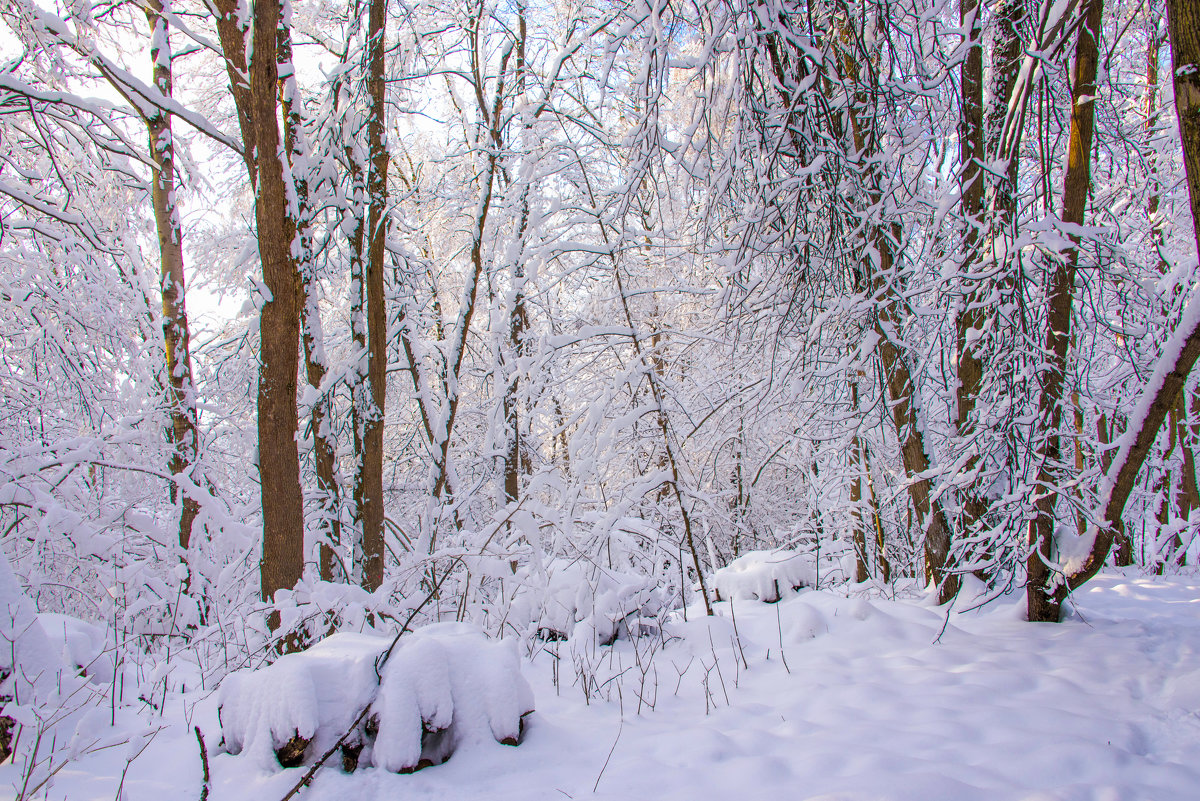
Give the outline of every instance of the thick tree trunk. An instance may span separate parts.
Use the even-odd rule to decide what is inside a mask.
[[[277,37],[282,15],[279,0],[258,0],[254,7],[253,56],[250,63],[251,112],[258,179],[255,208],[259,251],[266,294],[260,316],[260,374],[258,396],[259,467],[264,531],[260,573],[262,598],[271,601],[278,589],[291,589],[302,578],[304,525],[297,444],[297,386],[299,318],[295,275],[291,257],[293,221],[289,220],[286,183],[277,116]]]
[[[199,506],[191,487],[199,483],[199,476],[187,475],[197,462],[199,453],[197,407],[190,353],[190,336],[185,301],[185,282],[181,227],[176,204],[173,141],[170,114],[159,111],[146,119],[151,159],[154,163],[152,197],[159,249],[164,342],[166,354],[168,408],[171,420],[167,436],[172,449],[169,464],[170,473],[177,479],[171,486],[171,503],[178,503],[182,495],[178,540],[185,560]],[[169,0],[148,0],[145,11],[151,30],[151,51],[154,85],[166,98],[172,95],[172,63],[167,16],[170,12]]]

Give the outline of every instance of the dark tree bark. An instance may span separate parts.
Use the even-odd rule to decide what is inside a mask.
[[[850,506],[853,521],[852,538],[856,558],[855,581],[859,583],[867,581],[870,577],[870,573],[867,558],[866,536],[862,505],[862,490],[865,461],[863,457],[863,448],[859,434],[856,430],[851,442],[849,457],[851,466]],[[856,418],[859,413],[858,384],[856,380],[851,380],[851,409]]]
[[[1061,435],[1064,378],[1071,336],[1072,307],[1080,241],[1078,235],[1071,234],[1071,244],[1061,262],[1053,268],[1047,290],[1047,318],[1044,349],[1044,367],[1039,404],[1039,417],[1043,438],[1038,450],[1036,518],[1030,523],[1029,536],[1030,553],[1027,559],[1027,592],[1028,616],[1031,621],[1059,620],[1060,604],[1054,589],[1054,539],[1058,493],[1056,487],[1061,457]],[[1095,82],[1103,0],[1087,0],[1084,9],[1084,24],[1080,30],[1075,52],[1072,113],[1064,182],[1062,222],[1068,225],[1082,225],[1091,181],[1091,148],[1093,139]]]
[[[252,116],[254,107],[247,63],[246,42],[248,28],[239,15],[240,0],[207,0],[210,9],[214,16],[239,126],[242,136],[244,161],[252,188],[257,184],[255,125]]]
[[[1134,563],[1133,550],[1133,543],[1125,530],[1123,518],[1114,522],[1114,542],[1113,563],[1117,566],[1129,566]],[[1111,436],[1106,415],[1102,414],[1097,418],[1097,437],[1100,444],[1104,446],[1111,445]],[[1101,455],[1101,464],[1105,474],[1109,472],[1113,458],[1112,450],[1104,449]]]
[[[354,494],[362,529],[363,559],[362,585],[370,592],[380,587],[383,581],[384,569],[382,453],[386,398],[386,319],[384,289],[384,266],[388,225],[386,209],[389,154],[385,141],[386,114],[385,99],[385,64],[386,0],[371,0],[369,8],[367,48],[369,112],[367,127],[370,166],[367,183],[368,198],[367,257],[365,283],[367,334],[367,381],[369,388],[368,406],[362,416],[363,432],[360,470],[356,476]]]
[[[255,211],[259,251],[267,297],[260,312],[260,373],[258,395],[259,466],[263,519],[263,553],[260,567],[261,593],[265,601],[273,598],[277,590],[293,588],[302,576],[304,523],[297,443],[298,418],[296,405],[299,332],[299,314],[294,267],[290,257],[294,222],[289,219],[285,178],[277,114],[277,37],[282,15],[279,0],[258,0],[254,5],[253,54],[249,67],[252,105],[250,111],[256,155],[257,182]]]
[[[898,221],[890,224],[876,223],[868,226],[863,250],[868,252],[862,260],[863,286],[871,289],[877,308],[873,327],[878,338],[877,348],[883,371],[912,505],[923,533],[926,580],[937,587],[939,603],[946,603],[957,594],[961,582],[951,565],[952,531],[942,505],[932,494],[932,483],[926,476],[931,464],[918,412],[919,401],[902,335],[904,309],[901,299],[903,281],[895,259],[902,232]],[[853,102],[848,115],[850,139],[856,151],[867,208],[878,207],[882,200],[881,178],[875,160],[880,149],[873,119],[866,114],[868,97],[876,75],[874,67],[868,70],[868,80],[864,82],[857,53],[848,50],[840,53],[838,67],[855,88]],[[782,85],[784,75],[776,75]]]
[[[503,410],[507,440],[504,464],[504,496],[507,503],[518,502],[520,490],[520,478],[526,471],[526,460],[524,456],[519,408],[520,370],[521,361],[529,352],[527,340],[529,322],[525,299],[526,277],[524,267],[525,242],[529,217],[528,186],[522,190],[520,219],[517,232],[519,248],[513,268],[512,285],[512,301],[509,311],[509,337],[507,357],[510,363],[506,365],[507,385],[503,401]],[[527,32],[524,6],[518,3],[518,36],[516,45],[515,86],[518,97],[524,93],[527,64],[525,49]]]
[[[294,181],[296,201],[296,217],[291,235],[295,242],[291,254],[293,271],[297,281],[297,300],[300,305],[300,319],[307,381],[316,394],[310,409],[310,423],[320,512],[316,528],[320,536],[319,574],[322,580],[333,581],[338,565],[335,549],[341,539],[339,490],[335,474],[336,448],[327,426],[330,412],[329,394],[321,389],[327,370],[323,333],[318,305],[318,290],[312,230],[312,210],[309,199],[308,173],[310,152],[303,128],[303,114],[299,100],[292,55],[290,30],[284,25],[278,30],[279,98],[283,120],[285,149]]]
[[[960,153],[960,209],[963,219],[963,272],[968,274],[977,262],[984,206],[983,162],[984,158],[982,32],[979,0],[960,0],[960,20],[967,37],[964,43],[967,49],[960,74],[961,109],[959,127]],[[962,305],[956,320],[958,364],[956,427],[958,435],[965,444],[974,434],[973,416],[983,374],[983,367],[974,341],[983,327],[985,308],[974,279],[964,277]],[[976,480],[962,493],[963,529],[971,528],[987,510]],[[976,468],[978,459],[974,457],[964,467],[969,472]]]
[[[992,177],[990,205],[994,218],[993,227],[1004,232],[1014,221],[1017,207],[1017,176],[1022,126],[1018,125],[1013,133],[1011,146],[1001,153],[1002,133],[1017,82],[1024,53],[1024,45],[1020,30],[1025,18],[1025,0],[1000,0],[994,13],[994,36],[992,50],[992,99],[987,118],[987,151],[994,170],[1001,170]],[[1001,158],[1005,159],[1003,165],[995,161]]]
[[[1168,341],[1154,373],[1130,419],[1119,450],[1106,474],[1101,490],[1102,524],[1090,532],[1094,538],[1087,555],[1076,563],[1064,565],[1064,572],[1058,581],[1036,589],[1030,584],[1030,620],[1057,620],[1063,602],[1069,593],[1089,580],[1101,569],[1108,555],[1126,503],[1142,466],[1152,448],[1159,430],[1186,384],[1189,374],[1200,355],[1200,296],[1194,295],[1184,312],[1180,325]],[[1167,0],[1176,105],[1197,251],[1200,254],[1200,0]]]

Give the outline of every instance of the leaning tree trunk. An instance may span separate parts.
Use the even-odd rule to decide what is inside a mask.
[[[1151,450],[1159,429],[1186,383],[1191,370],[1200,356],[1200,291],[1195,287],[1178,326],[1167,342],[1153,374],[1130,418],[1119,449],[1102,483],[1100,496],[1101,524],[1090,531],[1092,542],[1084,557],[1062,565],[1062,574],[1054,584],[1040,588],[1037,610],[1045,614],[1053,610],[1055,617],[1034,617],[1032,602],[1030,619],[1055,620],[1067,595],[1093,577],[1102,568],[1113,541],[1114,534],[1141,467]],[[1200,0],[1167,0],[1176,105],[1197,251],[1200,255]]]
[[[900,332],[899,301],[894,290],[883,288],[894,284],[890,276],[893,271],[893,236],[900,233],[896,230],[891,234],[883,233],[876,239],[880,257],[880,271],[876,283],[880,306],[875,327],[879,339],[878,350],[886,379],[893,419],[900,444],[902,461],[909,484],[909,491],[918,524],[924,534],[926,578],[938,587],[938,603],[946,603],[956,596],[960,584],[959,576],[950,569],[951,530],[941,503],[932,496],[932,481],[926,476],[931,463],[927,453],[917,405],[916,390],[901,342]]]
[[[937,586],[939,603],[946,603],[957,595],[961,580],[951,564],[952,530],[940,500],[932,494],[933,486],[927,474],[931,465],[919,412],[919,400],[902,335],[902,282],[895,261],[902,230],[898,222],[890,225],[875,223],[868,227],[864,250],[875,250],[863,259],[863,270],[878,306],[873,327],[878,338],[877,348],[883,370],[910,496],[924,539],[926,579]],[[864,185],[863,192],[870,207],[878,206],[884,201],[877,161],[879,150],[878,136],[865,112],[869,90],[877,89],[875,64],[868,70],[869,84],[862,81],[858,53],[843,50],[837,63],[843,74],[855,87],[849,118],[851,138]]]

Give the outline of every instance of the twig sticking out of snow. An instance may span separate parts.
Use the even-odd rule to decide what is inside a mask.
[[[206,745],[200,728],[197,725],[194,730],[199,745],[202,769],[202,787],[200,797],[200,801],[208,801],[210,789],[210,774],[208,757]]]
[[[623,717],[620,722],[617,734],[599,774],[593,788],[593,794],[597,791],[601,779],[609,763],[619,741],[623,728]]]

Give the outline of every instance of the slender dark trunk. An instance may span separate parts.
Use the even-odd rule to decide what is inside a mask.
[[[207,0],[214,17],[217,30],[243,144],[243,158],[252,188],[257,184],[256,144],[253,111],[254,106],[247,60],[246,43],[250,20],[242,18],[243,5],[237,0]]]
[[[369,387],[369,404],[362,417],[363,428],[361,470],[356,477],[355,495],[362,527],[363,568],[362,585],[371,592],[380,587],[384,576],[384,549],[383,530],[384,512],[382,470],[384,425],[386,404],[386,316],[384,290],[384,267],[388,229],[387,206],[387,180],[389,154],[384,135],[386,127],[385,70],[386,0],[370,0],[368,26],[368,90],[370,111],[367,125],[370,166],[367,184],[368,199],[367,258],[365,280],[367,335],[367,380]]]
[[[852,535],[856,558],[855,581],[860,583],[867,581],[870,577],[867,555],[866,535],[862,505],[863,476],[865,464],[863,456],[863,447],[857,429],[852,439],[849,453],[851,474],[850,498],[851,512],[853,522]],[[853,416],[857,419],[859,415],[858,380],[851,380],[851,403]]]
[[[967,48],[960,75],[961,112],[959,126],[960,154],[960,210],[963,220],[962,244],[963,254],[963,295],[956,321],[958,367],[956,430],[965,447],[974,447],[970,441],[975,432],[974,415],[977,397],[982,383],[983,365],[978,353],[977,340],[982,330],[986,311],[983,297],[970,273],[978,261],[984,206],[984,164],[982,30],[979,0],[960,0],[960,21],[967,38],[964,43]],[[977,480],[972,480],[962,493],[963,530],[969,530],[983,517],[987,507]],[[971,473],[978,467],[978,456],[973,456],[963,468]]]
[[[1129,420],[1129,427],[1122,438],[1122,445],[1105,476],[1101,494],[1103,517],[1101,525],[1091,531],[1093,538],[1092,546],[1084,558],[1067,566],[1067,574],[1053,586],[1037,588],[1030,584],[1030,620],[1056,620],[1062,602],[1070,592],[1092,578],[1103,566],[1110,549],[1126,503],[1146,458],[1151,451],[1159,430],[1186,384],[1189,375],[1200,355],[1200,297],[1193,295],[1184,312],[1180,326],[1167,342],[1153,375]],[[1176,106],[1197,251],[1200,255],[1200,0],[1167,0]]]
[[[1054,541],[1058,492],[1056,488],[1061,458],[1061,427],[1064,381],[1070,341],[1073,297],[1080,242],[1078,235],[1071,234],[1071,244],[1061,262],[1053,268],[1047,290],[1047,317],[1044,350],[1045,368],[1041,377],[1042,388],[1039,400],[1039,417],[1043,438],[1038,450],[1036,518],[1030,523],[1029,536],[1030,553],[1027,559],[1027,599],[1029,621],[1059,620],[1060,604],[1055,589],[1058,577],[1052,566],[1055,562]],[[1067,225],[1082,226],[1091,182],[1091,147],[1093,138],[1095,85],[1103,0],[1087,0],[1084,10],[1084,23],[1079,32],[1075,56],[1072,113],[1064,184],[1062,222]]]
[[[197,403],[191,362],[189,326],[185,302],[185,281],[181,226],[176,205],[176,187],[174,169],[174,148],[170,115],[161,110],[146,118],[150,154],[154,165],[152,179],[152,199],[159,247],[163,329],[167,372],[167,403],[170,415],[168,438],[171,448],[168,466],[174,479],[170,493],[172,504],[181,502],[178,542],[185,562],[199,506],[196,496],[201,477],[192,474],[199,456]],[[145,12],[151,31],[151,51],[154,85],[166,98],[172,95],[172,53],[169,41],[169,0],[148,0]]]
[[[319,294],[312,234],[312,209],[310,204],[308,179],[310,151],[303,128],[303,118],[293,64],[290,30],[284,25],[279,32],[279,89],[283,123],[285,149],[292,172],[296,198],[296,216],[293,234],[298,244],[291,253],[293,269],[296,278],[306,377],[315,394],[310,410],[310,422],[317,487],[317,498],[320,509],[317,530],[320,537],[319,574],[322,580],[333,581],[338,565],[336,550],[341,538],[339,490],[335,471],[336,449],[327,424],[330,411],[329,394],[321,389],[327,370],[323,334],[318,304]]]
[[[1011,145],[1004,154],[1000,153],[1002,132],[1017,83],[1024,53],[1024,42],[1020,30],[1025,18],[1025,0],[1000,0],[994,13],[994,36],[992,50],[992,99],[987,118],[987,151],[993,171],[990,205],[994,218],[992,231],[1006,237],[1008,229],[1014,223],[1017,209],[1017,177],[1022,126],[1016,128]]]

